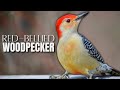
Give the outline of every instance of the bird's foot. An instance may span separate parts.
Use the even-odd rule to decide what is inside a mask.
[[[86,78],[88,79],[93,79],[93,76],[91,75]]]
[[[69,75],[64,74],[62,75],[58,75],[60,76],[56,75],[57,76],[53,75],[52,75],[48,78],[51,79],[69,79]]]
[[[67,74],[63,74],[61,77],[61,79],[69,79],[69,75]]]
[[[51,75],[50,74],[49,79],[57,79],[58,77],[59,76]]]
[[[91,71],[87,71],[89,72],[89,77],[88,75],[87,79],[93,79],[93,76],[96,71],[97,70],[89,70]]]
[[[58,75],[54,76],[56,75],[52,75],[48,78],[53,79],[69,79],[69,76],[67,70],[65,73],[61,75]]]

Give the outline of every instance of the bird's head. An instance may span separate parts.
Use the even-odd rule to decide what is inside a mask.
[[[59,40],[62,36],[62,35],[68,32],[75,31],[77,31],[78,27],[78,26],[80,22],[89,12],[85,11],[87,12],[83,12],[77,15],[73,14],[68,14],[61,16],[63,17],[58,18],[57,22],[56,23],[56,28]]]

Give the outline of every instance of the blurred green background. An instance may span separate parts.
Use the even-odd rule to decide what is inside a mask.
[[[79,28],[79,32],[85,35],[94,44],[101,54],[105,60],[106,63],[119,70],[120,70],[120,11],[90,11],[90,13],[82,22]],[[57,45],[58,40],[57,35],[55,28],[55,21],[61,16],[67,13],[79,14],[81,12],[79,11],[0,11],[0,36],[4,34],[16,34],[20,37],[24,37],[22,36],[26,34],[44,35],[42,34],[49,35],[53,34],[56,38],[55,44]],[[56,53],[55,49],[55,53],[3,53],[2,46],[1,37],[0,39],[0,73],[1,75],[22,74],[60,74],[64,72],[64,70],[59,63],[57,59]]]

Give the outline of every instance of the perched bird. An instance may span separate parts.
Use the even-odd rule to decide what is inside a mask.
[[[68,75],[69,74],[80,74],[88,76],[90,78],[92,78],[93,75],[98,75],[107,74],[116,76],[117,74],[119,77],[120,73],[119,71],[114,69],[110,66],[104,62],[103,58],[94,45],[83,35],[78,32],[78,28],[80,24],[80,23],[84,17],[88,15],[89,12],[86,11],[79,14],[80,15],[71,14],[67,14],[59,18],[56,23],[56,30],[58,35],[59,43],[58,41],[57,51],[57,55],[60,63],[66,71],[63,75],[62,75],[57,78],[69,78]]]

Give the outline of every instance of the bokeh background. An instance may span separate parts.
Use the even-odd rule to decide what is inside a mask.
[[[96,47],[99,51],[105,60],[105,62],[117,69],[120,70],[120,11],[90,11],[90,13],[82,22],[79,28],[79,32],[83,34],[93,42]],[[32,34],[39,35],[44,35],[42,34],[49,35],[53,34],[56,38],[56,39],[55,43],[57,47],[58,40],[57,35],[55,28],[55,21],[61,16],[67,13],[79,14],[81,12],[79,11],[0,11],[0,36],[4,34],[16,34],[20,37],[23,37],[24,34],[29,34],[34,35]],[[3,53],[2,47],[1,36],[0,38],[0,74],[3,75],[23,75],[44,74],[61,74],[65,71],[64,70],[59,63],[57,59],[56,52],[55,50],[55,53]]]

